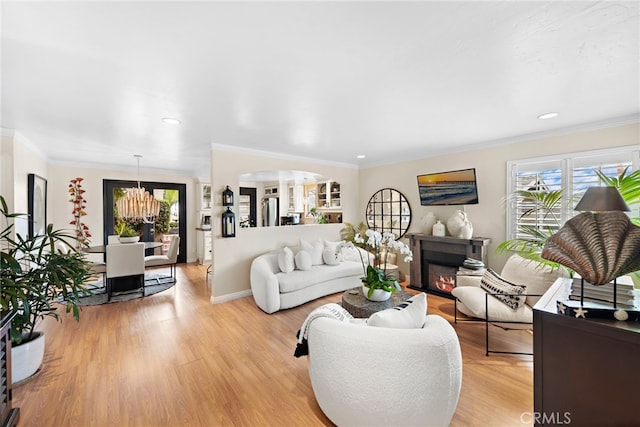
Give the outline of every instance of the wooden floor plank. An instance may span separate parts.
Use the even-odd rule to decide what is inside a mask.
[[[14,405],[21,408],[20,426],[235,426],[278,425],[315,426],[332,425],[317,405],[309,379],[307,358],[293,358],[297,331],[307,315],[313,308],[329,302],[340,302],[340,294],[328,296],[295,308],[268,315],[257,308],[251,296],[222,304],[210,304],[205,281],[206,267],[187,263],[178,268],[178,285],[159,294],[131,301],[83,308],[80,323],[65,314],[62,324],[48,319],[40,326],[46,333],[46,352],[42,371],[31,380],[14,388]],[[523,425],[532,418],[521,415],[533,411],[532,356],[484,356],[484,326],[478,322],[453,324],[460,338],[463,357],[463,384],[452,426],[490,426]],[[496,332],[496,343],[525,350],[531,348],[531,335],[526,332]],[[453,323],[453,301],[444,298],[428,295],[429,313],[441,315]]]

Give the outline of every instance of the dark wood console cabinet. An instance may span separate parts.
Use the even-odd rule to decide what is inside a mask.
[[[470,258],[483,261],[487,265],[487,247],[492,239],[480,237],[475,237],[471,239],[464,239],[447,236],[441,237],[418,233],[407,233],[406,235],[409,239],[413,256],[413,260],[411,264],[409,288],[446,297],[453,298],[450,292],[455,285],[456,273],[466,258]]]
[[[571,281],[559,278],[534,307],[534,420],[535,425],[550,425],[569,424],[579,426],[640,426],[640,412],[637,408],[638,402],[637,392],[640,381],[640,369],[637,364],[640,353],[640,322],[576,318],[557,313],[556,301],[564,299]]]
[[[12,406],[12,390],[11,367],[11,346],[10,335],[11,323],[14,313],[2,313],[0,321],[0,369],[2,376],[0,386],[0,393],[1,397],[0,402],[0,425],[5,426],[13,426],[17,424],[19,417],[19,409]]]

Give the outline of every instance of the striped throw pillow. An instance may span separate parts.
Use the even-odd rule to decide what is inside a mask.
[[[512,309],[516,310],[524,305],[526,298],[526,286],[514,284],[504,279],[494,271],[490,269],[487,269],[481,279],[481,288],[505,304]]]

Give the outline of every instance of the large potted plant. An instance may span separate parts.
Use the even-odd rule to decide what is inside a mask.
[[[17,382],[33,375],[41,365],[44,352],[44,333],[37,330],[38,323],[46,317],[51,317],[61,321],[58,309],[64,304],[66,312],[72,312],[75,319],[79,320],[80,313],[79,300],[81,295],[89,293],[84,284],[91,275],[91,265],[76,248],[77,238],[71,233],[61,230],[55,230],[50,223],[46,228],[45,234],[26,238],[17,233],[14,238],[13,219],[24,214],[9,213],[5,199],[0,195],[0,209],[4,221],[0,235],[0,307],[2,312],[16,312],[11,328],[12,356],[12,381]],[[57,250],[60,245],[67,250]]]
[[[369,259],[365,260],[359,251],[364,276],[361,278],[363,286],[363,294],[369,299],[375,301],[383,301],[389,298],[391,294],[401,289],[397,280],[387,274],[387,257],[392,251],[397,251],[406,256],[403,261],[408,262],[412,260],[412,253],[409,247],[405,244],[396,240],[394,233],[381,233],[367,228],[361,223],[357,229],[351,223],[345,223],[345,227],[341,232],[341,237],[345,240],[339,249],[350,246],[359,246],[373,255],[373,266],[369,261]]]

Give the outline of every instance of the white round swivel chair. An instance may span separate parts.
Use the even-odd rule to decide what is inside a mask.
[[[310,379],[318,404],[327,417],[338,426],[449,426],[457,405],[462,380],[462,362],[459,341],[455,330],[445,319],[436,315],[427,315],[425,325],[420,329],[395,329],[369,326],[365,324],[342,322],[329,318],[317,318],[310,324],[308,338]]]

